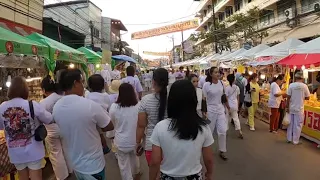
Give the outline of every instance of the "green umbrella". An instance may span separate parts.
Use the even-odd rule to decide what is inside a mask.
[[[84,53],[88,61],[88,64],[101,64],[102,56],[95,52],[85,47],[80,47],[82,48],[78,48],[77,50]]]
[[[36,55],[45,58],[46,63],[48,66],[49,56],[49,50],[47,46],[35,41],[29,39],[6,29],[0,27],[0,54],[7,54],[9,53],[17,55],[27,55],[34,56]]]
[[[79,51],[61,43],[52,39],[37,33],[34,33],[26,37],[28,38],[43,44],[49,47],[49,56],[51,64],[50,65],[50,70],[55,68],[55,61],[58,60],[82,64],[80,65],[84,68],[82,69],[87,73],[86,61],[85,54]]]

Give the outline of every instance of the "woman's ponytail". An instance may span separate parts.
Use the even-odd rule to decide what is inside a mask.
[[[160,103],[159,107],[158,116],[158,121],[160,121],[164,119],[165,115],[165,113],[167,105],[167,88],[169,76],[168,78],[168,72],[167,70],[163,68],[158,68],[160,69],[155,70],[153,74],[153,79],[158,87],[160,88],[159,94],[160,96],[159,103]]]

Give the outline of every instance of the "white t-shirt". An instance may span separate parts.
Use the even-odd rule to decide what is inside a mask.
[[[40,121],[45,124],[51,123],[53,119],[51,114],[47,111],[37,102],[33,101],[34,113],[36,120],[32,120],[28,101],[21,98],[17,98],[4,102],[0,106],[0,130],[5,130],[5,136],[8,149],[8,153],[10,158],[10,162],[14,164],[18,164],[31,162],[41,160],[45,155],[45,151],[44,147],[43,142],[36,141],[34,137],[32,137],[36,128],[38,127]]]
[[[109,94],[110,102],[110,104],[112,104],[116,102],[118,98],[118,94]]]
[[[131,84],[134,88],[136,92],[136,93],[140,93],[141,91],[142,93],[143,89],[139,79],[131,76],[127,76],[127,77],[122,79],[121,82],[122,83],[127,83]],[[138,94],[137,94],[137,96],[138,98]]]
[[[103,77],[106,84],[109,85],[111,84],[111,80],[112,78],[110,72],[107,70],[102,70],[100,73],[101,76]]]
[[[161,147],[162,151],[163,159],[159,170],[163,173],[173,177],[183,177],[196,174],[201,172],[202,166],[200,162],[202,153],[202,148],[211,146],[213,144],[214,140],[209,126],[203,126],[203,131],[198,133],[197,139],[193,140],[182,140],[177,138],[175,131],[168,130],[171,121],[170,119],[166,119],[159,122],[155,127],[152,134],[150,140],[152,144]]]
[[[110,108],[111,104],[109,96],[109,94],[104,92],[105,93],[91,92],[86,95],[86,98],[91,100],[101,105],[107,112],[109,108]]]
[[[275,97],[275,95],[280,93],[281,91],[280,87],[279,86],[276,82],[273,82],[270,87],[270,92],[269,96],[268,105],[270,108],[279,108],[281,103],[282,97],[283,96]]]
[[[202,89],[204,84],[206,81],[205,82],[206,77],[207,76],[201,75],[199,79],[198,87]]]
[[[175,72],[175,79],[177,80],[181,80],[185,78],[185,73],[183,72],[177,71],[179,72]]]
[[[55,105],[53,111],[53,116],[60,129],[62,140],[63,149],[68,160],[74,170],[83,174],[95,174],[101,172],[105,166],[105,161],[99,133],[96,127],[105,128],[110,122],[110,118],[106,111],[97,103],[91,100],[75,95],[68,95],[61,98]]]
[[[121,72],[115,69],[111,72],[111,78],[114,80],[120,80],[121,78]]]
[[[120,107],[119,104],[113,103],[110,109],[110,115],[113,122],[115,122],[114,127],[115,125],[115,135],[114,142],[116,146],[120,149],[123,148],[127,149],[128,148],[134,148],[136,144],[136,130],[138,118],[138,110],[139,104],[129,107]]]
[[[201,110],[202,98],[202,89],[198,88],[196,90],[198,104],[197,105],[197,110]]]
[[[228,99],[228,104],[229,102],[230,109],[235,110],[237,111],[238,109],[238,97],[240,94],[240,90],[238,86],[234,85],[232,86],[227,86],[226,89],[226,95]]]
[[[175,75],[171,72],[169,74],[169,84],[173,84],[174,83],[176,79]]]
[[[308,88],[306,84],[299,82],[294,82],[296,83],[291,83],[289,86],[287,94],[290,96],[291,96],[289,104],[289,109],[291,114],[299,114],[304,112],[304,102],[305,98],[310,96],[310,93]]]
[[[40,105],[45,108],[48,112],[52,113],[53,109],[54,106],[57,101],[62,98],[62,96],[55,93],[53,93],[44,99],[40,101]],[[57,124],[55,123],[47,125],[45,125],[45,126],[47,130],[48,136],[54,136],[58,135],[60,130]]]
[[[207,111],[208,113],[223,114],[225,113],[225,109],[224,106],[221,101],[221,98],[223,94],[223,89],[224,87],[221,81],[217,81],[219,82],[216,84],[210,82],[206,82],[203,87],[203,94],[206,99],[207,107]]]

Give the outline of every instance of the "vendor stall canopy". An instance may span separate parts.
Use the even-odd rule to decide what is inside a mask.
[[[257,54],[256,54],[255,58],[270,56],[277,57],[284,57],[289,55],[289,50],[295,48],[300,45],[304,44],[304,42],[297,39],[289,39],[287,40],[269,48]]]
[[[247,51],[246,49],[242,48],[240,49],[239,49],[235,51],[234,52],[227,55],[218,59],[219,60],[221,61],[219,62],[225,62],[234,60],[234,58],[238,55],[243,53]]]
[[[41,58],[44,58],[45,61],[49,61],[49,52],[48,47],[38,42],[29,39],[6,29],[0,27],[0,65],[6,67],[19,68],[23,68],[24,66],[29,67],[37,66],[37,64],[41,63]]]
[[[57,60],[75,63],[77,63],[87,66],[85,65],[86,63],[85,54],[79,51],[61,43],[52,39],[37,33],[34,33],[25,37],[43,44],[49,47],[49,52],[50,66],[49,70],[52,71],[55,69],[55,61]]]
[[[316,38],[316,39],[310,41],[295,48],[290,50],[292,54],[284,58],[278,62],[278,64],[292,68],[296,68],[301,69],[302,67],[306,68],[310,68],[315,67],[320,65],[320,38]]]
[[[269,46],[264,44],[260,44],[260,45],[254,47],[246,51],[244,51],[240,54],[235,57],[235,61],[248,60],[253,60],[253,59],[255,55],[256,54],[269,48],[271,47]]]
[[[113,59],[117,61],[124,61],[131,62],[137,64],[137,61],[131,57],[124,55],[116,55],[111,57],[113,58]]]
[[[78,48],[77,50],[85,54],[85,56],[87,59],[87,63],[90,64],[101,64],[102,56],[95,52],[85,47],[80,47],[82,48]]]

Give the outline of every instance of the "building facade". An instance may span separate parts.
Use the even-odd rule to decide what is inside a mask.
[[[16,0],[1,0],[0,3],[0,27],[7,29],[24,36],[32,33],[35,32],[41,33],[42,31],[43,4],[43,0],[26,0],[22,1]]]
[[[44,17],[51,18],[55,21],[65,26],[67,26],[71,29],[85,35],[84,45],[87,46],[94,45],[94,47],[101,48],[101,38],[102,10],[92,2],[88,0],[80,0],[76,1],[72,1],[46,5],[44,7]]]
[[[260,10],[261,14],[256,23],[256,27],[257,31],[266,31],[269,35],[261,40],[265,44],[270,44],[284,41],[289,38],[296,38],[304,41],[308,41],[314,37],[319,35],[320,21],[319,17],[320,7],[320,0],[214,0],[212,6],[212,0],[201,0],[197,10],[197,16],[200,20],[200,24],[196,31],[203,32],[208,32],[213,23],[213,6],[217,22],[224,22],[233,15],[239,13],[245,13],[256,6]],[[198,41],[196,44],[198,48],[202,48],[209,52],[213,50],[213,45],[204,43],[205,39]],[[242,47],[244,42],[239,41],[232,45],[233,50]]]

